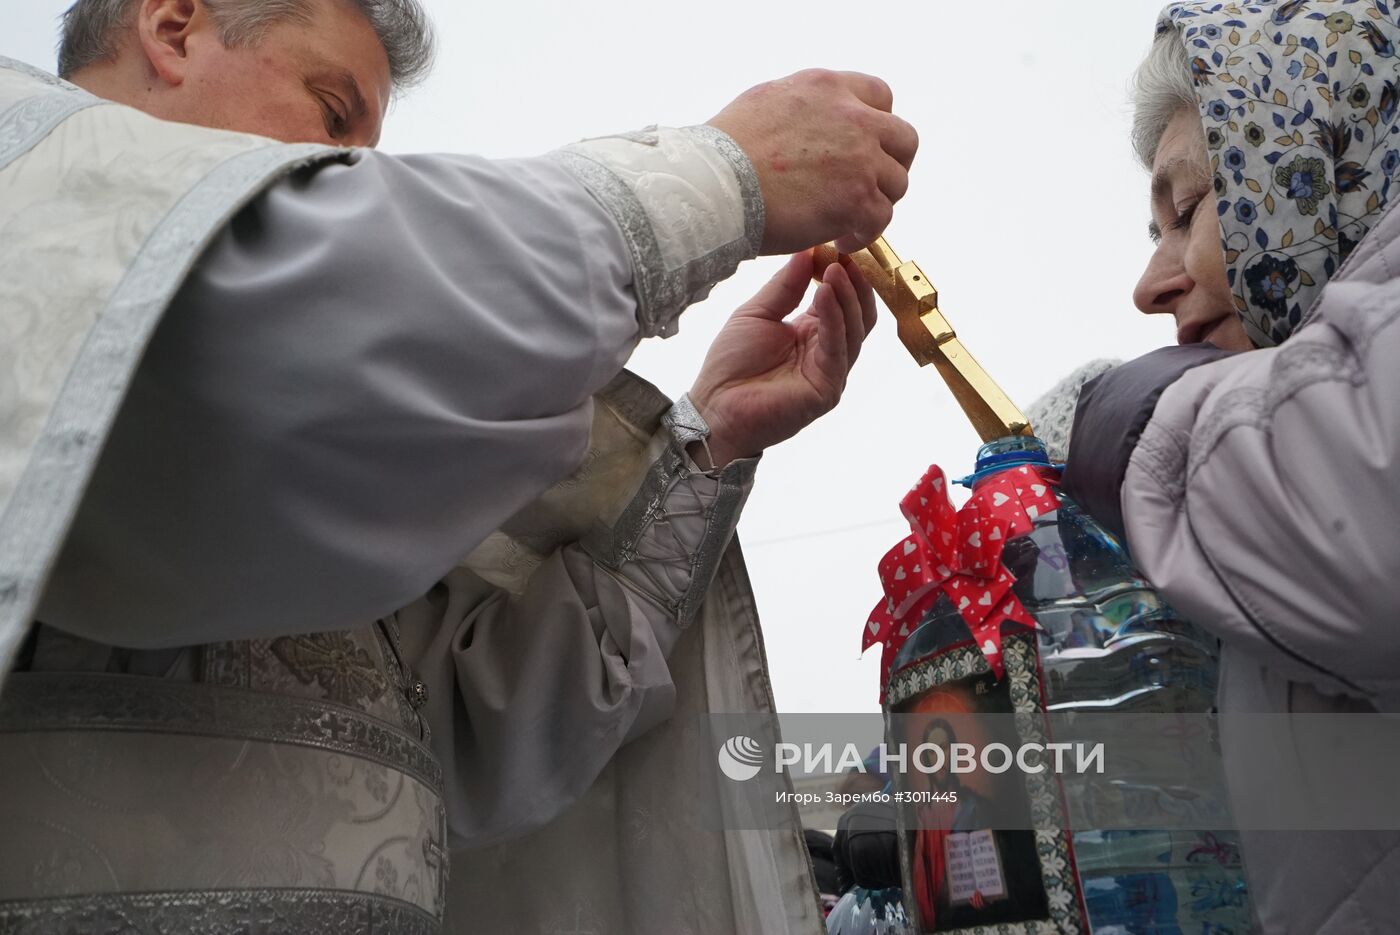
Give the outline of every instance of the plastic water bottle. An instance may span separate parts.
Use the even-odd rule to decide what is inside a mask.
[[[901,901],[901,891],[897,888],[872,890],[857,886],[849,890],[843,895],[827,918],[827,935],[915,935]]]
[[[1043,710],[1058,713],[1094,711],[1207,714],[1213,710],[1217,673],[1218,641],[1175,614],[1136,571],[1122,545],[1067,497],[1060,496],[1060,509],[1033,518],[1033,528],[1006,543],[1001,562],[1016,579],[1013,592],[1040,625],[1032,638],[1042,675]],[[1236,836],[1226,832],[1078,830],[1071,835],[1077,880],[1092,931],[1117,935],[1248,932],[1250,917]],[[900,648],[887,675],[925,664],[923,679],[891,680],[885,708],[894,715],[930,709],[918,703],[947,688],[947,666],[932,665],[943,655],[966,650],[972,633],[948,597],[941,595]],[[1049,460],[1039,439],[1017,436],[991,442],[980,449],[973,489],[1004,472],[1029,464],[1049,471]],[[918,899],[905,898],[917,932],[952,931],[975,924],[1002,924],[1015,919],[986,917],[963,905],[940,909],[940,920],[922,919]],[[908,828],[901,837],[905,870],[916,888],[920,843]],[[1002,832],[999,847],[1014,852],[1015,836],[1032,832]],[[996,680],[984,673],[979,692]]]

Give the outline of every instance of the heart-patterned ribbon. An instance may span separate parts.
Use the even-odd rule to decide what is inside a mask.
[[[1002,628],[1006,623],[1035,628],[1036,621],[1011,591],[1016,580],[1000,561],[1007,541],[1030,531],[1036,518],[1060,507],[1055,491],[1059,476],[1051,469],[1028,465],[1009,468],[978,483],[970,500],[959,510],[952,505],[944,472],[934,464],[901,502],[901,509],[913,532],[887,553],[878,565],[885,596],[872,612],[865,631],[862,650],[883,642],[882,689],[888,682],[896,654],[940,594],[946,594],[959,611],[998,679],[1004,671],[1001,655]]]

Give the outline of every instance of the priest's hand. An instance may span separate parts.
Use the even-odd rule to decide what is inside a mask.
[[[860,73],[811,69],[748,90],[708,122],[729,135],[745,153],[756,170],[765,205],[766,217],[762,254],[790,253],[834,240],[843,252],[854,252],[879,236],[891,220],[894,205],[908,189],[908,171],[918,148],[918,135],[911,125],[892,114],[892,91],[881,79]]]
[[[790,437],[835,407],[845,388],[847,376],[877,318],[873,292],[857,268],[845,257],[825,269],[810,308],[789,321],[786,317],[798,307],[813,276],[813,256],[799,252],[755,297],[734,312],[712,345],[689,397],[710,426],[709,452],[717,468],[737,458],[750,457]]]

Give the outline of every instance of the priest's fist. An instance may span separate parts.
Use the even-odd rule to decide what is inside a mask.
[[[717,468],[736,458],[753,456],[790,437],[837,405],[844,390],[847,377],[877,316],[873,292],[857,268],[846,257],[826,267],[810,308],[790,321],[785,320],[801,301],[813,274],[814,257],[806,252],[797,254],[757,295],[733,314],[712,345],[689,396],[711,428],[709,450]]]
[[[812,69],[749,89],[708,123],[731,136],[750,159],[758,175],[766,212],[763,254],[791,253],[836,239],[842,252],[851,252],[873,241],[889,225],[894,205],[908,189],[908,171],[919,145],[915,128],[891,113],[893,95],[884,81],[866,74]]]

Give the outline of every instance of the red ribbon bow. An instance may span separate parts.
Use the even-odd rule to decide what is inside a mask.
[[[896,653],[940,594],[946,594],[959,611],[999,680],[1004,672],[1001,656],[1002,626],[1007,623],[1034,628],[1036,621],[1011,591],[1016,580],[1000,561],[1007,541],[1031,530],[1034,519],[1060,507],[1054,489],[1058,481],[1051,471],[1030,465],[1011,468],[980,483],[967,503],[959,511],[951,505],[945,473],[935,464],[903,499],[900,507],[913,532],[885,555],[878,567],[886,597],[873,610],[864,635],[863,650],[883,642],[882,686],[888,682]]]

